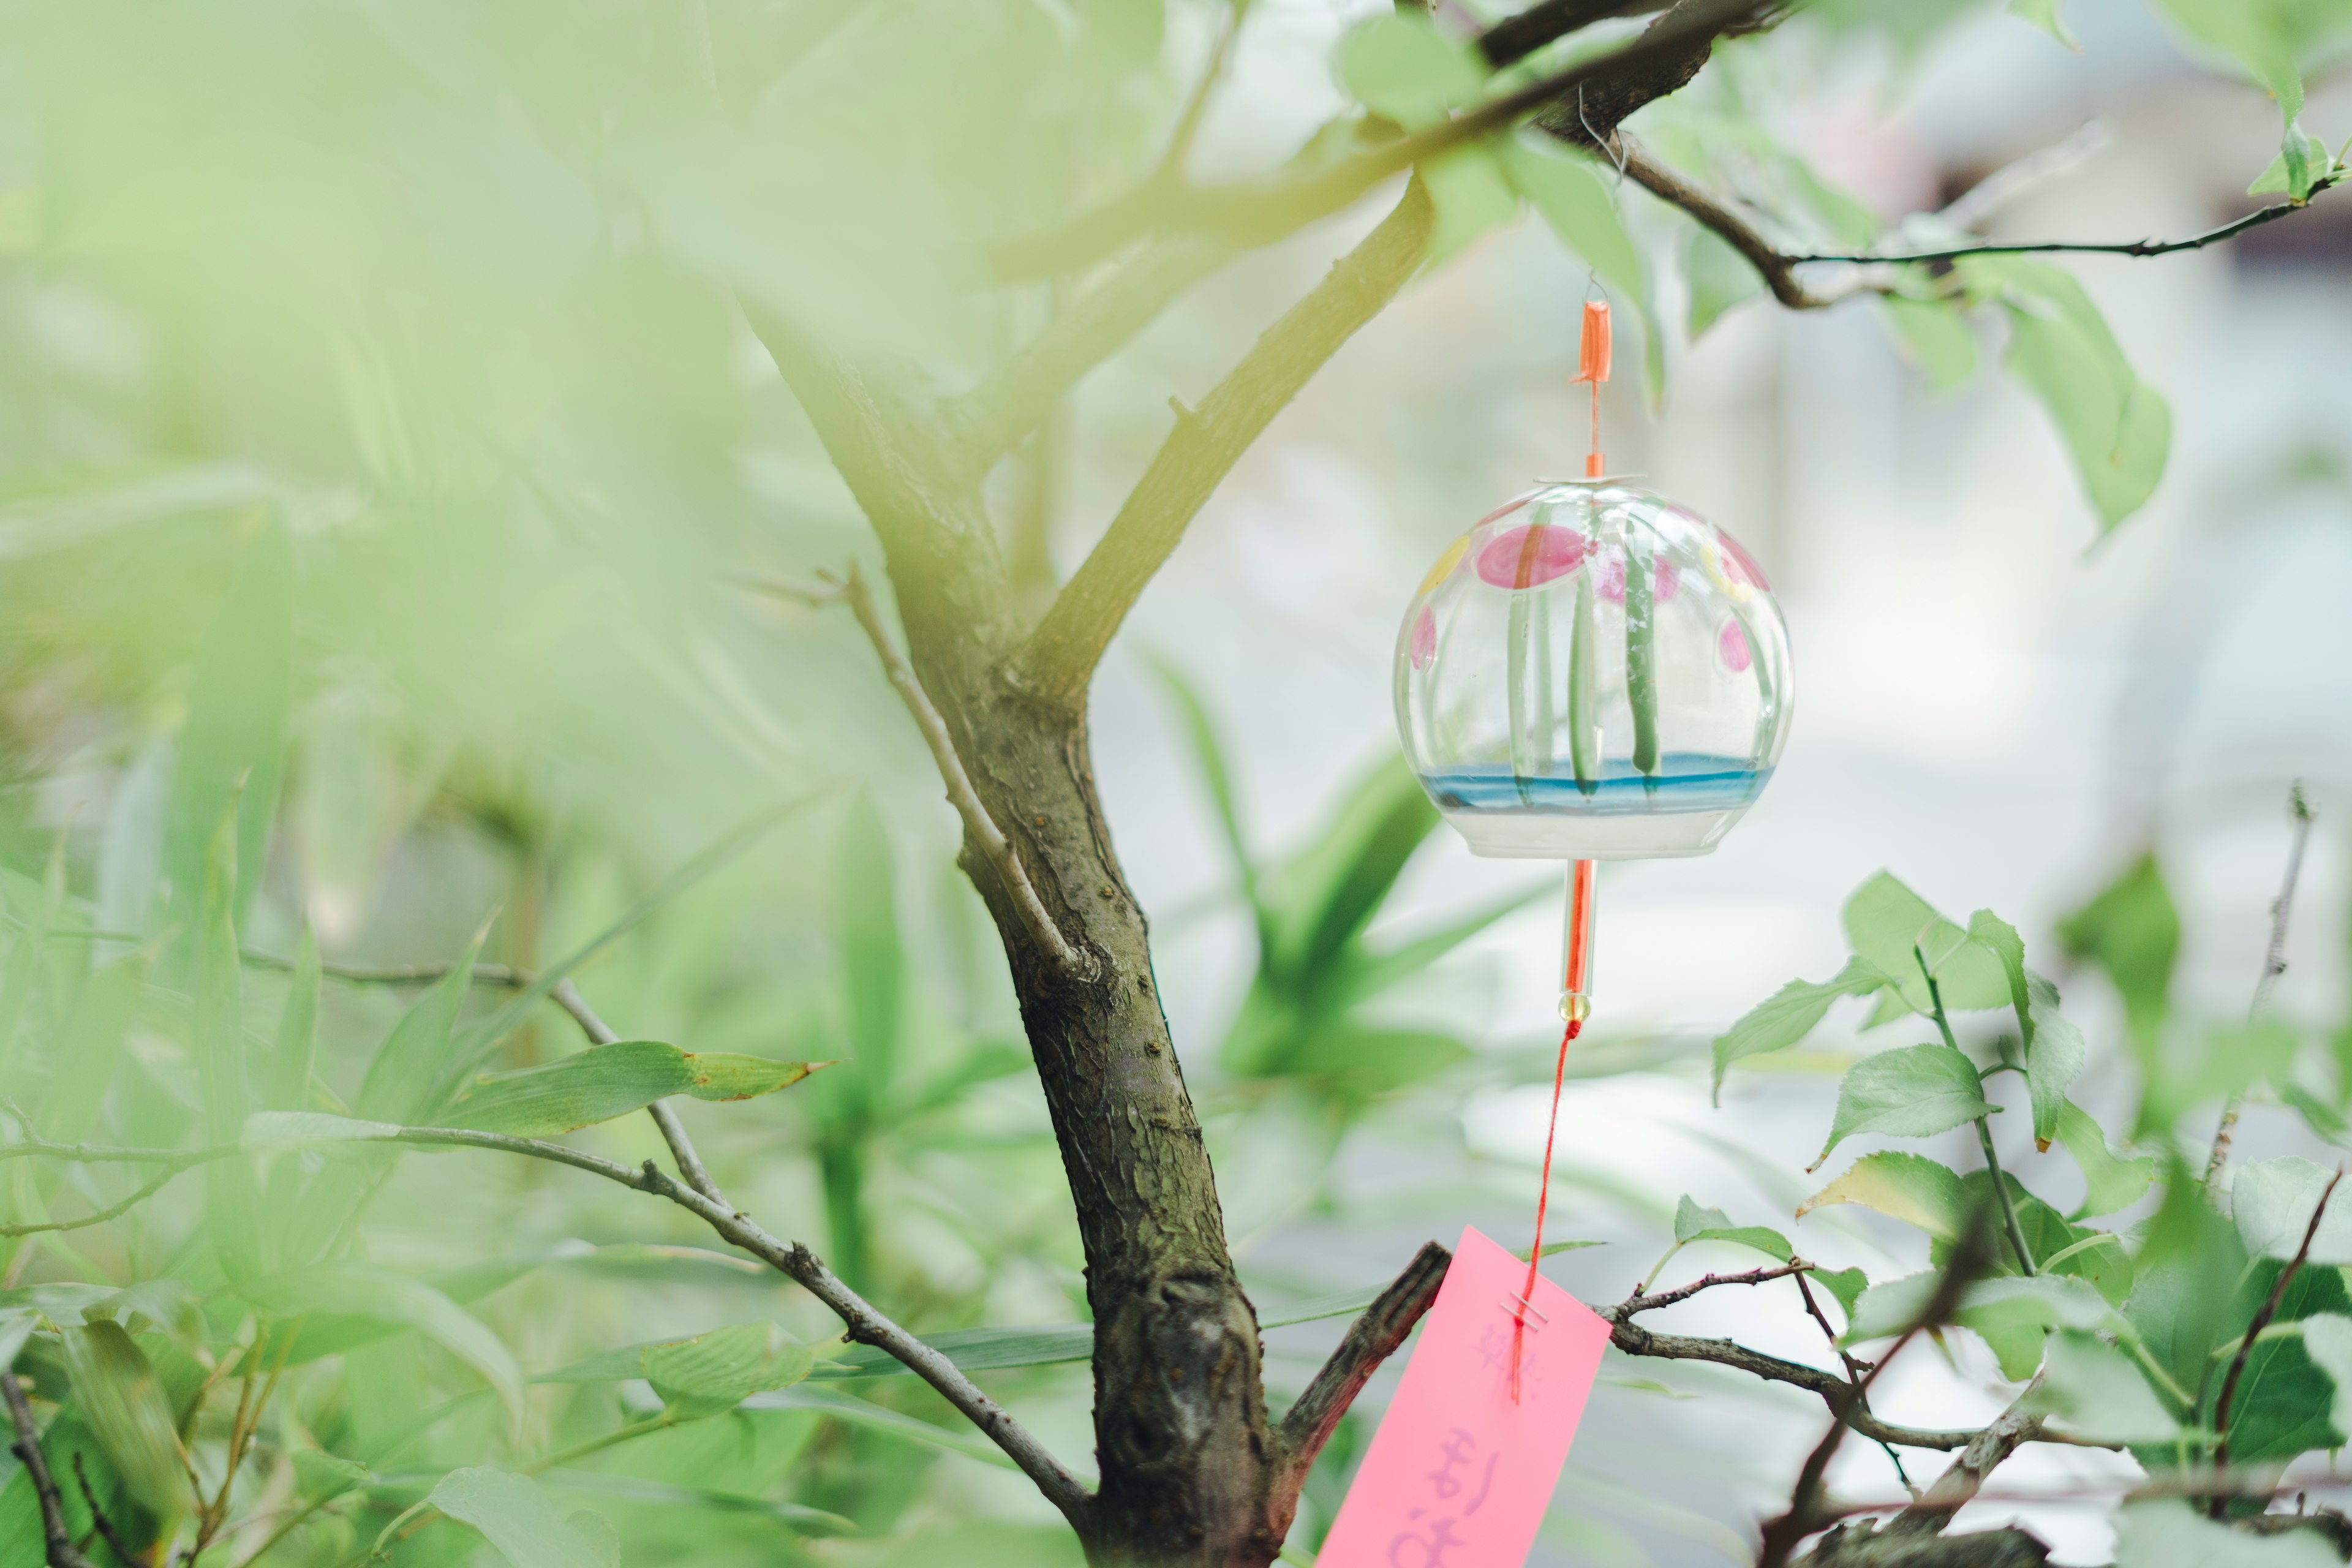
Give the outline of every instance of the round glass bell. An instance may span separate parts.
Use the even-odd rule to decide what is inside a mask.
[[[1709,852],[1768,783],[1790,724],[1792,668],[1787,631],[1764,574],[1731,536],[1662,497],[1608,478],[1546,483],[1492,513],[1444,552],[1407,609],[1395,654],[1393,695],[1407,758],[1431,799],[1479,856],[1583,860],[1689,856]]]

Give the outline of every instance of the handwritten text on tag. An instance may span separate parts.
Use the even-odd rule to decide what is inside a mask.
[[[1538,1279],[1523,1342],[1520,1397],[1515,1404],[1509,1387],[1512,1331],[1527,1267],[1475,1228],[1465,1228],[1404,1374],[1319,1554],[1318,1568],[1518,1568],[1531,1546],[1569,1450],[1611,1331],[1608,1324],[1549,1280]]]

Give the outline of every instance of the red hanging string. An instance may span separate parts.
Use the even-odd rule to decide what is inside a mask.
[[[1510,1386],[1513,1402],[1518,1402],[1523,1340],[1541,1258],[1543,1229],[1548,1207],[1549,1178],[1569,1046],[1580,1034],[1581,1019],[1567,1022],[1558,1053],[1535,1226],[1534,1242],[1529,1254],[1528,1272],[1514,1316],[1514,1324],[1510,1368]]]

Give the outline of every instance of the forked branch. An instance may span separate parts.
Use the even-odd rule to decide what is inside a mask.
[[[1066,973],[1083,973],[1091,969],[1091,961],[1070,944],[1041,900],[1017,853],[979,798],[944,721],[884,625],[870,589],[858,567],[853,563],[844,585],[847,601],[879,657],[891,685],[898,691],[932,753],[949,800],[962,820],[969,844],[997,875],[1030,935]]]
[[[1352,1323],[1341,1342],[1283,1418],[1279,1431],[1285,1455],[1278,1482],[1286,1500],[1294,1497],[1334,1429],[1374,1372],[1403,1342],[1435,1299],[1453,1258],[1449,1250],[1433,1241],[1423,1247],[1402,1275]]]
[[[1108,643],[1149,581],[1226,474],[1319,367],[1389,302],[1418,267],[1425,253],[1433,220],[1433,205],[1417,179],[1385,220],[1335,266],[1321,284],[1266,331],[1232,373],[1193,410],[1180,409],[1175,427],[1100,541],[1055,602],[1018,658],[1016,679],[1047,702],[1076,710]]]

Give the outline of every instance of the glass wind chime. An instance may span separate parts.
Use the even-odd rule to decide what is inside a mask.
[[[1607,474],[1600,445],[1600,385],[1611,374],[1610,307],[1585,305],[1578,380],[1591,386],[1591,443],[1582,479],[1544,481],[1486,516],[1444,552],[1415,595],[1402,623],[1394,664],[1395,705],[1406,756],[1430,798],[1478,856],[1568,861],[1560,1011],[1564,1025],[1545,1156],[1546,1193],[1567,1050],[1591,1009],[1595,861],[1707,854],[1769,782],[1787,732],[1791,710],[1791,661],[1786,628],[1762,571],[1729,535],[1675,502]],[[1540,1196],[1527,1291],[1533,1291],[1545,1207]]]

